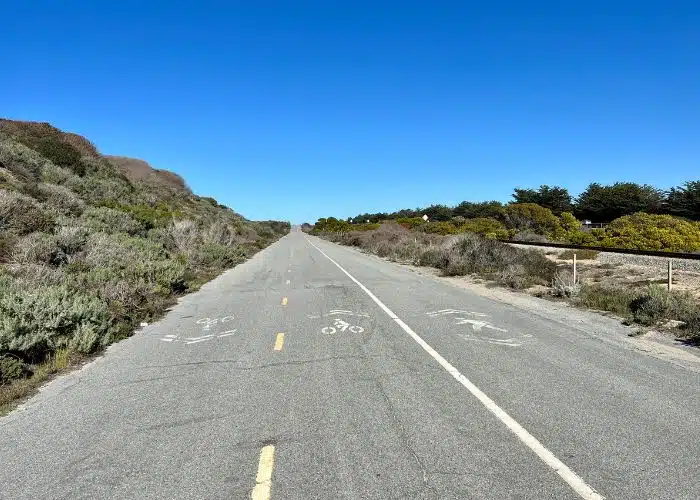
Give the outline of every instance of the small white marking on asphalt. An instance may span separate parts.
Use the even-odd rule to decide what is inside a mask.
[[[337,267],[365,292],[377,305],[407,333],[454,378],[461,384],[504,424],[532,451],[546,464],[554,470],[578,495],[587,500],[604,500],[603,496],[598,493],[579,476],[558,458],[474,384],[462,374],[405,323],[366,287],[334,260],[313,243],[305,237],[308,243],[312,246]]]
[[[288,285],[292,282],[290,280],[286,280],[286,284]]]

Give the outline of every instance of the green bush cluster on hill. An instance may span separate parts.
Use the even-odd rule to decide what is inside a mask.
[[[150,321],[160,315],[176,296],[195,289],[227,268],[234,266],[288,232],[289,223],[275,221],[251,222],[211,199],[195,196],[186,187],[168,189],[130,181],[106,158],[102,156],[84,139],[66,134],[48,125],[0,120],[0,361],[0,380],[5,384],[17,376],[26,376],[60,351],[89,353],[130,334],[141,321]]]

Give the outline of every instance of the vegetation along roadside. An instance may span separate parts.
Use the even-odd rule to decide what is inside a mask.
[[[252,222],[211,198],[195,196],[180,177],[171,172],[153,169],[144,161],[102,155],[86,138],[60,131],[49,124],[0,120],[0,414],[7,412],[18,399],[26,395],[54,373],[65,370],[113,342],[128,337],[141,322],[149,322],[163,313],[181,295],[197,289],[204,283],[261,250],[289,231],[289,223],[276,221]]]
[[[517,247],[497,241],[494,234],[483,235],[468,231],[443,234],[421,230],[419,225],[413,226],[393,221],[386,221],[380,224],[353,224],[351,229],[341,224],[342,230],[332,230],[335,223],[328,224],[328,219],[321,219],[317,225],[306,229],[319,236],[340,244],[356,247],[395,262],[437,268],[446,276],[475,275],[509,288],[527,291],[536,295],[569,301],[578,306],[615,313],[630,323],[672,331],[675,336],[689,344],[700,345],[700,304],[697,293],[689,290],[669,291],[659,284],[633,283],[627,280],[609,280],[605,282],[598,278],[588,281],[573,278],[569,265],[561,260],[569,255],[564,251],[562,256],[547,255],[541,250]],[[603,276],[616,276],[611,265],[598,268]],[[595,259],[599,252],[583,250],[582,261]]]

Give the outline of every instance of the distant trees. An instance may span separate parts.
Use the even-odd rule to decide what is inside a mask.
[[[700,181],[689,181],[666,192],[649,185],[629,182],[619,182],[609,185],[592,183],[574,200],[566,188],[558,186],[542,185],[538,188],[516,188],[512,195],[513,201],[505,204],[495,200],[479,202],[464,201],[453,207],[442,204],[434,204],[426,207],[411,209],[406,208],[394,212],[364,213],[348,219],[352,224],[377,223],[388,220],[419,218],[426,214],[431,222],[446,222],[451,221],[457,226],[463,225],[461,219],[490,218],[505,221],[508,207],[512,205],[534,204],[550,210],[557,217],[568,212],[573,214],[579,219],[588,219],[597,223],[607,223],[620,217],[641,212],[653,214],[667,214],[688,219],[700,221]]]
[[[452,218],[453,214],[453,210],[449,207],[445,205],[436,204],[425,208],[423,211],[423,214],[427,215],[431,221],[435,221],[439,222],[448,221]]]
[[[667,210],[669,214],[694,220],[700,220],[700,181],[690,181],[679,187],[672,188],[667,195]]]
[[[643,185],[627,182],[618,182],[612,185],[605,186],[598,183],[592,183],[576,200],[574,212],[579,219],[589,219],[595,222],[609,222],[622,216],[641,212],[657,214],[661,212],[664,200],[663,192],[649,185]]]
[[[473,203],[473,202],[464,201],[456,206],[453,211],[455,216],[461,216],[467,218],[479,218],[488,217],[495,218],[500,216],[503,206],[502,202],[494,201],[490,201]]]
[[[541,185],[538,190],[532,189],[526,189],[516,188],[513,194],[514,202],[520,204],[529,203],[533,203],[549,209],[555,214],[559,215],[564,212],[570,211],[572,207],[572,198],[567,189],[557,186]]]

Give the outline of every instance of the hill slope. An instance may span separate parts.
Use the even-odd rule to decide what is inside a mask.
[[[50,359],[92,352],[131,333],[135,325],[159,315],[177,295],[193,290],[228,267],[232,267],[289,231],[288,222],[252,222],[210,198],[195,196],[177,174],[152,168],[142,160],[103,156],[90,141],[78,135],[66,133],[46,123],[0,120],[0,387],[39,369]]]

